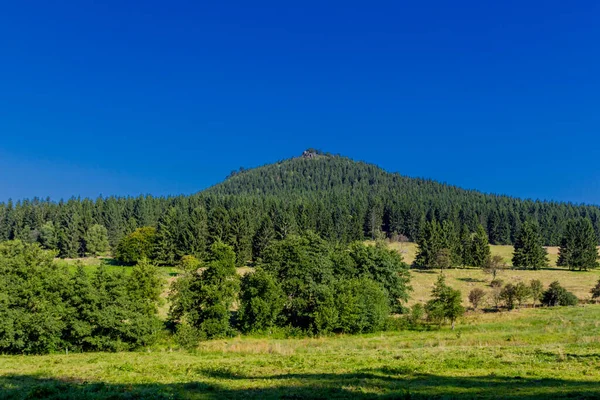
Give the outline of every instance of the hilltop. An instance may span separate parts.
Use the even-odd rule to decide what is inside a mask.
[[[479,224],[483,225],[492,244],[511,245],[524,220],[531,218],[539,223],[545,245],[558,245],[567,219],[582,216],[589,218],[598,234],[600,231],[600,208],[594,206],[527,200],[469,190],[428,179],[414,178],[388,172],[375,165],[309,149],[300,156],[255,168],[237,170],[221,183],[193,195],[164,198],[148,196],[99,198],[95,200],[74,198],[56,203],[37,199],[0,204],[0,241],[14,239],[39,242],[46,248],[58,250],[62,257],[79,257],[89,252],[85,236],[92,226],[99,225],[106,228],[110,246],[114,249],[123,236],[142,226],[156,227],[159,240],[161,261],[170,264],[186,253],[202,255],[208,243],[219,240],[233,246],[240,262],[259,256],[264,245],[274,239],[310,230],[331,241],[341,243],[385,236],[415,241],[426,220],[451,221],[457,230],[464,226],[473,233]]]

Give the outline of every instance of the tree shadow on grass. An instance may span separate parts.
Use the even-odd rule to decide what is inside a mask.
[[[456,278],[457,280],[472,283],[485,283],[488,281],[484,279],[479,279],[468,277],[462,277],[460,278]]]
[[[220,370],[200,370],[197,378],[189,382],[170,384],[149,383],[133,384],[118,384],[96,383],[70,378],[44,378],[27,375],[0,376],[0,398],[9,400],[34,399],[215,399],[402,399],[462,399],[481,398],[532,399],[539,400],[551,398],[591,399],[600,397],[600,383],[591,381],[575,381],[556,379],[534,379],[517,376],[509,377],[494,376],[452,377],[424,374],[414,374],[407,369],[383,368],[344,374],[284,374],[263,376],[246,375]]]

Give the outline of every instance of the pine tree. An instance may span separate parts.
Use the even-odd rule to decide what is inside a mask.
[[[592,269],[598,267],[598,240],[590,220],[586,218],[579,218],[571,220],[567,223],[559,251],[559,256],[557,264],[560,266],[566,266],[573,270],[577,269],[582,270]]]
[[[547,252],[542,245],[542,238],[540,233],[538,224],[531,221],[526,221],[517,235],[514,246],[514,253],[512,261],[514,267],[537,270],[548,266]]]
[[[486,264],[491,255],[488,239],[486,232],[482,225],[479,225],[473,237],[471,249],[471,255],[473,262],[473,266],[483,268]]]

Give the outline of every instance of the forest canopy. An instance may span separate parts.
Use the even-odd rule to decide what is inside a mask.
[[[185,254],[203,258],[213,243],[222,242],[233,247],[239,266],[251,259],[260,260],[263,252],[273,240],[311,231],[330,242],[346,244],[367,238],[400,237],[417,242],[429,222],[445,223],[454,227],[456,235],[476,233],[481,225],[491,244],[514,244],[526,220],[534,223],[542,245],[560,245],[568,220],[579,218],[588,219],[596,238],[600,230],[600,207],[567,203],[526,200],[468,190],[430,180],[406,177],[396,173],[389,173],[374,165],[315,151],[306,151],[303,156],[252,169],[241,169],[220,184],[193,195],[170,197],[101,197],[94,200],[76,198],[55,202],[36,198],[0,204],[0,241],[19,239],[26,243],[40,243],[44,249],[57,250],[61,257],[75,257],[99,254],[108,244],[114,253],[124,238],[143,227],[148,234],[153,227],[152,245],[138,237],[130,240],[139,244],[137,253],[121,252],[124,261],[135,262],[142,254],[165,264],[177,263]]]

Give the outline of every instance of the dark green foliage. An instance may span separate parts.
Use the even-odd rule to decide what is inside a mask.
[[[283,308],[285,300],[283,291],[272,275],[266,272],[262,268],[257,268],[253,273],[249,273],[242,277],[240,295],[240,307],[238,313],[238,317],[240,329],[244,332],[257,331],[263,331],[273,327]]]
[[[418,240],[418,250],[414,264],[420,268],[433,268],[437,267],[436,263],[441,250],[444,248],[444,239],[442,235],[442,230],[440,225],[436,220],[432,221],[426,222],[423,231]]]
[[[0,243],[0,353],[44,353],[61,350],[64,346],[63,331],[68,328],[64,317],[67,307],[63,299],[68,295],[68,286],[64,284],[69,281],[68,271],[64,268],[59,267],[53,263],[53,254],[43,251],[39,246],[16,241]]]
[[[344,333],[363,333],[379,331],[383,329],[390,313],[388,295],[381,285],[367,278],[357,278],[359,279],[342,280],[336,285],[335,296],[335,305],[338,315],[337,330]]]
[[[275,232],[273,222],[271,218],[265,217],[262,221],[258,229],[254,235],[252,242],[252,251],[253,259],[257,260],[261,258],[264,250],[270,245],[275,238]]]
[[[586,270],[598,267],[598,251],[597,249],[598,239],[590,220],[583,218],[570,220],[566,225],[559,251],[559,256],[557,264],[560,266],[566,266],[573,270]]]
[[[275,242],[265,250],[261,266],[279,282],[286,296],[283,315],[286,324],[309,331],[317,333],[323,328],[331,330],[334,324],[326,325],[333,317],[322,308],[328,307],[328,302],[333,303],[333,293],[329,286],[334,282],[333,263],[331,257],[331,249],[325,241],[314,234],[309,233],[302,237],[292,235],[280,241]],[[330,308],[335,309],[332,304]]]
[[[136,228],[136,230],[123,238],[119,243],[115,251],[115,257],[120,261],[126,263],[135,263],[144,258],[149,258],[154,255],[156,243],[156,229],[151,227]]]
[[[73,275],[65,267],[60,267],[53,262],[53,254],[42,250],[36,245],[14,241],[0,244],[0,285],[3,289],[0,293],[0,352],[11,353],[48,353],[67,349],[113,351],[131,349],[151,343],[162,326],[155,314],[155,306],[140,311],[140,304],[151,305],[153,300],[140,295],[134,298],[128,290],[128,282],[123,274],[111,274],[101,268],[90,278],[81,265]]]
[[[174,282],[172,289],[170,319],[175,322],[188,324],[198,331],[200,337],[209,339],[223,337],[233,334],[230,324],[231,308],[239,289],[239,280],[235,268],[235,254],[232,247],[216,241],[209,249],[208,260],[202,271],[189,271],[183,276]]]
[[[162,280],[159,276],[157,267],[152,264],[147,258],[141,258],[133,268],[131,274],[127,279],[127,287],[128,297],[143,314],[153,315],[157,313],[157,305],[160,300],[160,295],[162,291]]]
[[[78,350],[89,351],[119,351],[128,350],[153,343],[161,329],[162,325],[156,314],[156,305],[153,298],[146,298],[130,292],[131,281],[122,272],[109,272],[102,266],[90,278],[85,272],[83,268],[79,268],[72,280],[72,287],[73,293],[69,298],[69,304],[70,310],[67,337],[72,347]]]
[[[473,266],[473,261],[471,252],[472,248],[472,236],[466,224],[464,224],[461,229],[460,238],[460,244],[461,266]]]
[[[440,325],[442,325],[446,320],[450,321],[453,330],[454,329],[455,321],[464,314],[464,308],[461,303],[461,292],[446,285],[444,275],[440,274],[432,292],[432,298],[426,304],[425,308],[427,312],[428,319]]]
[[[349,248],[348,254],[351,260],[350,267],[345,267],[352,272],[342,275],[349,279],[354,278],[367,278],[379,284],[384,288],[388,295],[390,308],[394,312],[400,312],[402,309],[402,304],[408,300],[408,293],[411,289],[409,285],[410,277],[407,264],[403,262],[401,255],[396,252],[386,248],[384,244],[379,242],[374,246],[367,246],[362,243],[353,243]]]
[[[551,283],[548,289],[543,293],[542,300],[542,304],[546,306],[573,306],[578,304],[578,300],[576,296],[572,293],[568,291],[560,285],[558,281],[554,281],[556,282]]]
[[[520,268],[537,270],[548,266],[548,261],[547,252],[543,246],[542,239],[538,224],[528,220],[522,226],[516,237],[514,247],[514,253],[512,261],[514,267]]]
[[[160,262],[174,264],[185,254],[203,258],[208,244],[220,241],[233,246],[239,266],[249,260],[251,251],[256,260],[273,238],[280,239],[291,235],[313,231],[326,240],[344,245],[368,237],[398,234],[417,242],[429,220],[440,224],[440,238],[453,230],[461,232],[458,249],[448,243],[441,243],[440,247],[426,253],[419,261],[426,267],[440,248],[449,248],[453,265],[481,265],[481,260],[472,260],[466,245],[470,235],[482,222],[491,243],[505,244],[513,243],[523,221],[531,219],[539,224],[539,231],[545,245],[558,245],[567,220],[583,216],[592,223],[594,232],[600,232],[600,208],[593,206],[576,206],[572,204],[521,200],[505,196],[486,195],[427,180],[410,178],[386,172],[375,166],[337,156],[321,155],[315,158],[299,157],[259,168],[237,172],[222,183],[198,194],[166,198],[145,196],[120,198],[74,199],[56,202],[37,199],[0,203],[0,241],[18,238],[26,242],[38,241],[46,248],[59,250],[62,257],[78,257],[86,254],[86,234],[94,224],[106,227],[110,248],[115,250],[123,237],[144,226],[157,227],[158,243],[156,255]]]
[[[487,235],[483,226],[479,225],[473,237],[472,241],[471,254],[471,258],[473,262],[473,266],[477,267],[484,268],[491,256],[491,252],[490,249]]]

